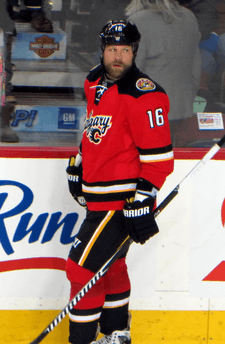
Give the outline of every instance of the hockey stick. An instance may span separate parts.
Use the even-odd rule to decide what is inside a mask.
[[[154,215],[155,217],[159,215],[164,208],[174,199],[182,188],[188,183],[195,173],[196,173],[205,166],[205,165],[220,149],[225,142],[225,135],[218,141],[220,142],[215,143],[211,148],[204,156],[195,166],[183,179],[171,192],[161,203],[154,211]]]
[[[33,341],[29,344],[38,344],[62,321],[72,308],[76,305],[96,283],[108,270],[113,263],[130,245],[132,241],[128,236],[121,246],[120,246],[116,252],[103,266],[93,277],[74,297],[68,304],[54,319],[42,333]],[[157,217],[162,211],[177,195],[180,189],[188,183],[194,174],[200,170],[220,149],[225,142],[225,134],[220,141],[214,145],[190,172],[186,176],[172,191],[162,202],[154,211],[154,216]]]
[[[39,344],[65,317],[69,312],[69,310],[73,308],[86,294],[96,283],[108,270],[110,267],[123,252],[129,247],[132,242],[129,235],[117,250],[116,252],[102,267],[91,279],[74,297],[67,305],[54,319],[42,333],[33,341],[29,344]]]

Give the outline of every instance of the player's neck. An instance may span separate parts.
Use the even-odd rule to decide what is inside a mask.
[[[113,83],[118,80],[120,79],[115,79],[111,77],[106,73],[105,72],[104,79],[107,83]]]

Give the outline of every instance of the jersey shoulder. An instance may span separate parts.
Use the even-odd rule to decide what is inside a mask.
[[[135,66],[134,68],[130,68],[132,69],[126,74],[124,78],[120,79],[117,83],[118,87],[118,91],[120,94],[124,94],[129,95],[135,98],[138,98],[143,95],[147,93],[153,93],[157,92],[166,94],[165,90],[159,84],[154,81],[147,75],[143,73]]]
[[[104,75],[104,71],[102,65],[100,64],[98,65],[97,65],[91,69],[87,77],[87,79],[89,82],[93,82],[95,81]]]

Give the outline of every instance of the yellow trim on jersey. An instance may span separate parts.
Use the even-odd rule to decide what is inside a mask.
[[[100,318],[101,314],[101,312],[99,312],[99,313],[87,316],[83,315],[85,316],[80,316],[74,315],[70,313],[69,312],[69,317],[71,321],[81,323],[85,323],[97,320]]]
[[[102,187],[98,186],[91,187],[91,186],[82,185],[82,188],[84,192],[88,193],[101,194],[116,193],[123,192],[132,191],[136,190],[136,183],[131,183],[129,184],[120,185],[106,186]]]
[[[130,297],[127,298],[122,300],[116,301],[106,301],[104,304],[103,308],[114,308],[121,307],[128,303],[129,303]]]
[[[119,247],[116,252],[118,252],[120,249],[125,243],[127,241],[130,239],[130,238],[129,234]]]
[[[174,158],[174,154],[172,150],[171,152],[161,154],[149,155],[140,155],[140,161],[144,163],[153,162],[157,162],[170,160]]]
[[[115,213],[115,211],[108,211],[107,215],[104,218],[101,222],[100,224],[95,231],[89,242],[80,259],[78,263],[78,265],[83,266],[84,263],[93,246],[101,233],[107,224],[111,219]]]

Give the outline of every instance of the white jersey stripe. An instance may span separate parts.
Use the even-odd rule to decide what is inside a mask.
[[[69,312],[69,317],[71,321],[78,322],[89,322],[94,321],[99,319],[101,315],[101,312],[99,313],[87,316],[80,316],[74,315],[70,313]]]
[[[113,308],[120,307],[128,303],[130,298],[129,297],[127,298],[122,300],[116,301],[107,301],[105,302],[103,307],[106,308]]]
[[[117,193],[122,192],[128,191],[132,191],[136,190],[136,183],[131,183],[129,184],[120,185],[106,186],[102,187],[98,186],[91,187],[91,186],[82,185],[82,188],[84,192],[99,194]]]
[[[173,159],[174,155],[173,151],[170,152],[162,154],[148,155],[140,155],[140,161],[145,163],[152,162],[166,161],[172,159]]]

